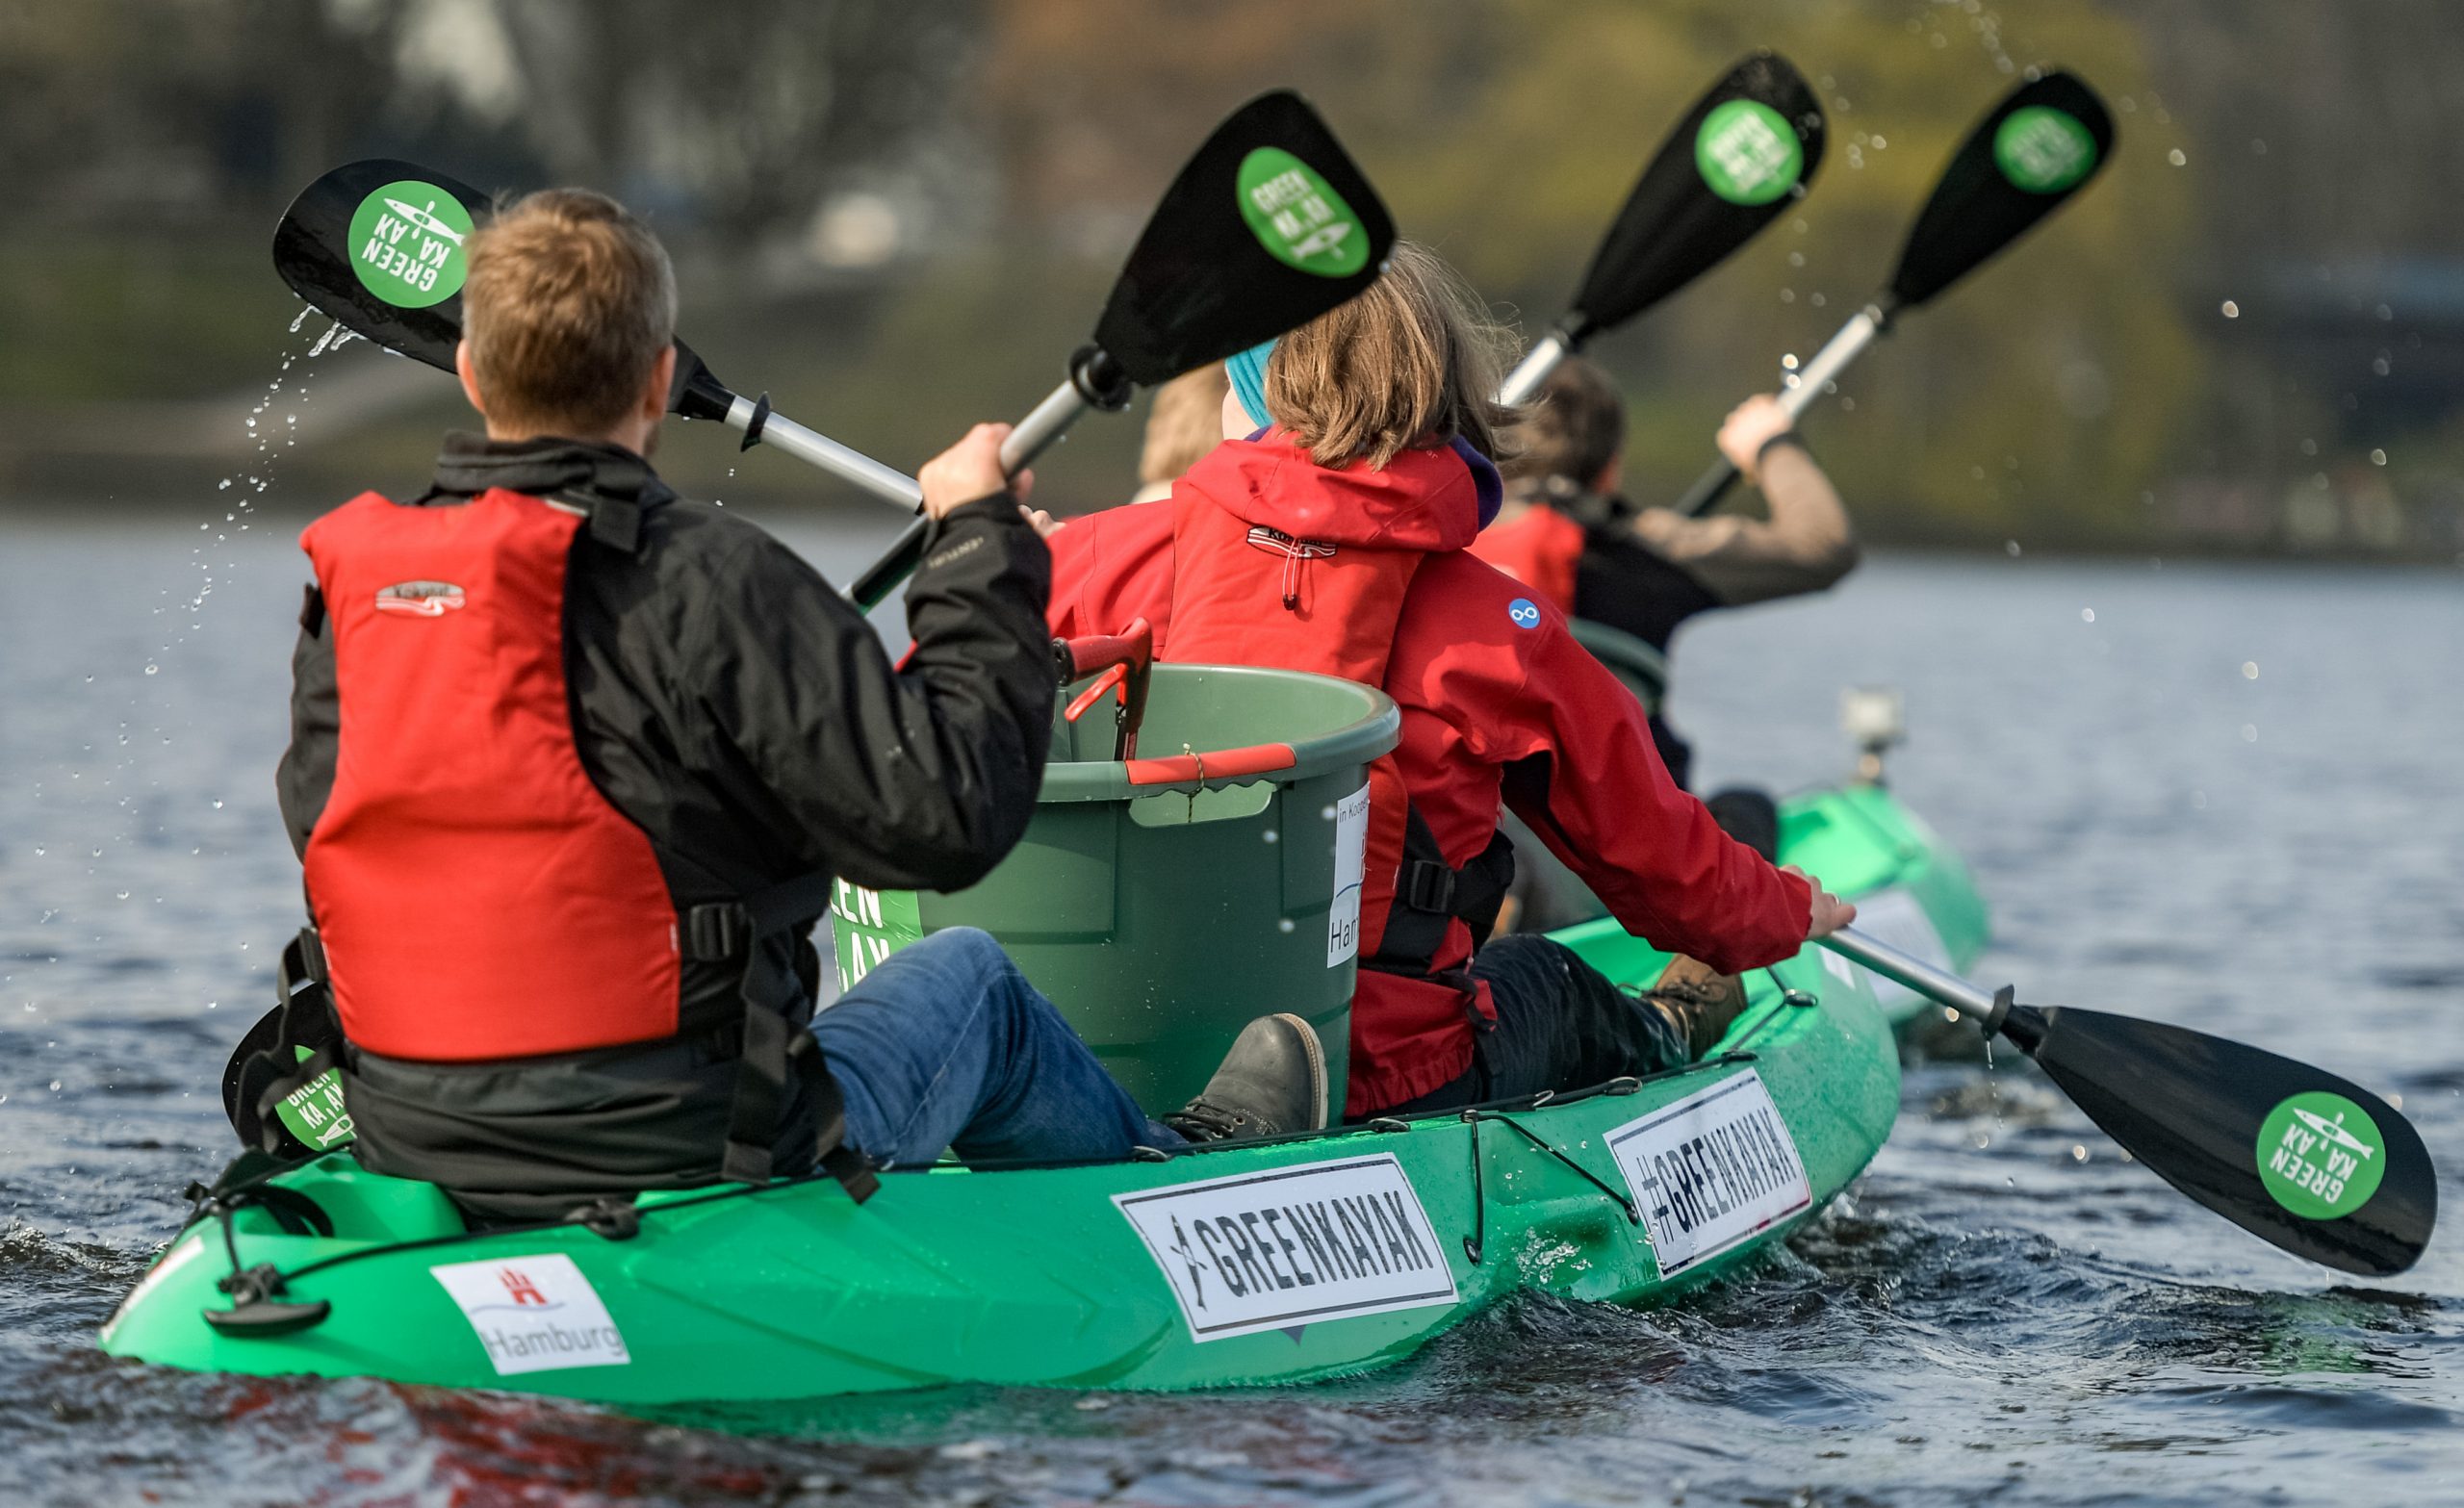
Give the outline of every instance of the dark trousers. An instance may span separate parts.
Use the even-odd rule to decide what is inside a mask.
[[[1589,1086],[1622,1076],[1639,1076],[1683,1065],[1689,1058],[1684,1034],[1660,1010],[1625,993],[1563,945],[1539,934],[1516,933],[1493,939],[1476,954],[1472,972],[1490,985],[1499,1019],[1494,1029],[1479,1034],[1473,1065],[1464,1075],[1422,1096],[1390,1108],[1383,1113],[1405,1114]]]

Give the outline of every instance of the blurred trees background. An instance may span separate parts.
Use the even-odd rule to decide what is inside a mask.
[[[1014,415],[1051,384],[1162,184],[1219,116],[1260,88],[1296,85],[1329,115],[1413,236],[1435,244],[1531,333],[1553,320],[1631,178],[1692,96],[1741,52],[1773,46],[1816,81],[1832,118],[1828,161],[1802,210],[1673,303],[1597,345],[1634,402],[1633,491],[1648,501],[1690,480],[1725,408],[1814,347],[1886,278],[1905,229],[1951,145],[2026,65],[2059,62],[2092,79],[2115,106],[2123,141],[2107,177],[2029,242],[1904,325],[1809,425],[1878,538],[1994,546],[2464,554],[2464,259],[2454,251],[2464,100],[2442,77],[2464,15],[2432,0],[0,0],[0,508],[97,492],[193,504],[232,464],[261,460],[239,417],[319,333],[264,266],[266,234],[290,195],[333,163],[380,153],[427,162],[487,187],[589,182],[649,211],[680,259],[691,339],[726,378],[863,450],[910,468],[972,418]],[[451,384],[357,345],[319,359],[274,503],[304,513],[359,485],[413,486],[436,427],[455,421]],[[790,464],[687,430],[662,459],[686,486],[750,503],[844,499]],[[1126,493],[1135,424],[1092,420],[1044,470],[1047,499],[1091,508]]]

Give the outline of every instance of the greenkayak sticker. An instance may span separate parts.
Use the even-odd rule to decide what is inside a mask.
[[[2013,112],[1996,130],[1992,146],[1996,165],[2009,182],[2025,192],[2043,195],[2063,192],[2082,181],[2096,164],[2097,150],[2093,137],[2085,125],[2065,112],[2046,106],[2028,106]]]
[[[463,285],[466,271],[464,245],[474,225],[470,214],[450,193],[415,179],[385,184],[366,197],[352,217],[349,238],[354,271],[364,286],[389,303],[405,308],[428,307],[455,294]]]
[[[2328,1219],[2351,1214],[2366,1204],[2378,1189],[2384,1173],[2384,1138],[2365,1109],[2346,1097],[2327,1091],[2309,1091],[2286,1098],[2270,1113],[2259,1132],[2255,1152],[2260,1178],[2270,1195],[2286,1210],[2304,1218]]]
[[[275,1106],[277,1117],[302,1144],[321,1153],[353,1138],[356,1131],[346,1105],[340,1071],[329,1069],[311,1082],[288,1095]],[[304,1061],[314,1056],[307,1048],[294,1048],[297,1061]]]
[[[1803,172],[1803,150],[1795,131],[1776,110],[1756,100],[1735,98],[1709,111],[1698,132],[1695,144],[1696,164],[1704,181],[1719,197],[1743,206],[1766,205],[1795,188]]]
[[[1299,270],[1326,277],[1345,277],[1360,271],[1369,259],[1369,239],[1352,209],[1322,176],[1292,153],[1276,147],[1258,147],[1245,157],[1236,179],[1242,216],[1263,247],[1279,261]]]

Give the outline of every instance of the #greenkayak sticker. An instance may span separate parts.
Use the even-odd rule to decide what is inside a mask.
[[[1351,208],[1321,175],[1289,151],[1270,146],[1255,148],[1244,158],[1236,180],[1242,217],[1264,248],[1280,262],[1302,271],[1328,277],[1346,277],[1359,271],[1369,261],[1369,238]]]
[[[1799,181],[1803,167],[1803,150],[1795,131],[1776,110],[1756,100],[1735,98],[1709,111],[1698,132],[1695,144],[1696,165],[1704,181],[1719,197],[1743,206],[1765,205],[1791,191]]]
[[[2255,1151],[2260,1178],[2270,1195],[2288,1212],[2313,1220],[2348,1215],[2366,1204],[2378,1188],[2384,1173],[2384,1138],[2366,1110],[2346,1097],[2326,1091],[2309,1091],[2286,1098],[2270,1113],[2259,1132]]]
[[[2064,192],[2080,182],[2095,166],[2097,151],[2094,139],[2086,126],[2066,113],[2045,106],[2028,106],[2013,112],[1996,130],[1992,146],[1996,165],[2009,182],[2027,192],[2046,194]]]
[[[363,285],[389,303],[405,308],[428,307],[455,294],[463,285],[466,269],[463,245],[474,225],[468,211],[447,192],[414,179],[385,184],[366,197],[352,217],[349,238],[353,268]]]
[[[850,989],[890,955],[923,936],[917,896],[911,891],[874,891],[839,880],[834,883],[832,907],[834,947],[841,989]]]
[[[356,1132],[345,1102],[340,1070],[329,1069],[275,1105],[278,1118],[301,1143],[320,1153],[351,1139]],[[306,1048],[294,1048],[297,1061],[304,1061],[314,1055]]]

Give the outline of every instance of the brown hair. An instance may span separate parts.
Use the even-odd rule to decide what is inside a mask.
[[[1569,357],[1552,374],[1533,402],[1526,408],[1512,437],[1517,453],[1504,470],[1507,480],[1545,482],[1561,477],[1582,491],[1592,490],[1621,451],[1626,434],[1623,396],[1604,370],[1581,357]]]
[[[1357,460],[1378,470],[1403,449],[1440,447],[1458,437],[1494,459],[1502,424],[1511,415],[1492,401],[1510,339],[1460,277],[1432,252],[1413,243],[1397,242],[1384,273],[1360,294],[1282,338],[1267,366],[1265,389],[1270,414],[1281,427],[1308,447],[1313,461],[1332,468]]]
[[[1221,362],[1190,371],[1156,389],[1148,415],[1139,468],[1139,479],[1143,486],[1174,481],[1223,440],[1221,407],[1230,384]]]
[[[677,298],[670,260],[650,230],[614,200],[589,191],[564,189],[536,192],[506,206],[470,236],[463,291],[464,331],[475,377],[492,422],[507,426],[585,438],[607,431],[634,405],[656,357],[673,342]]]

